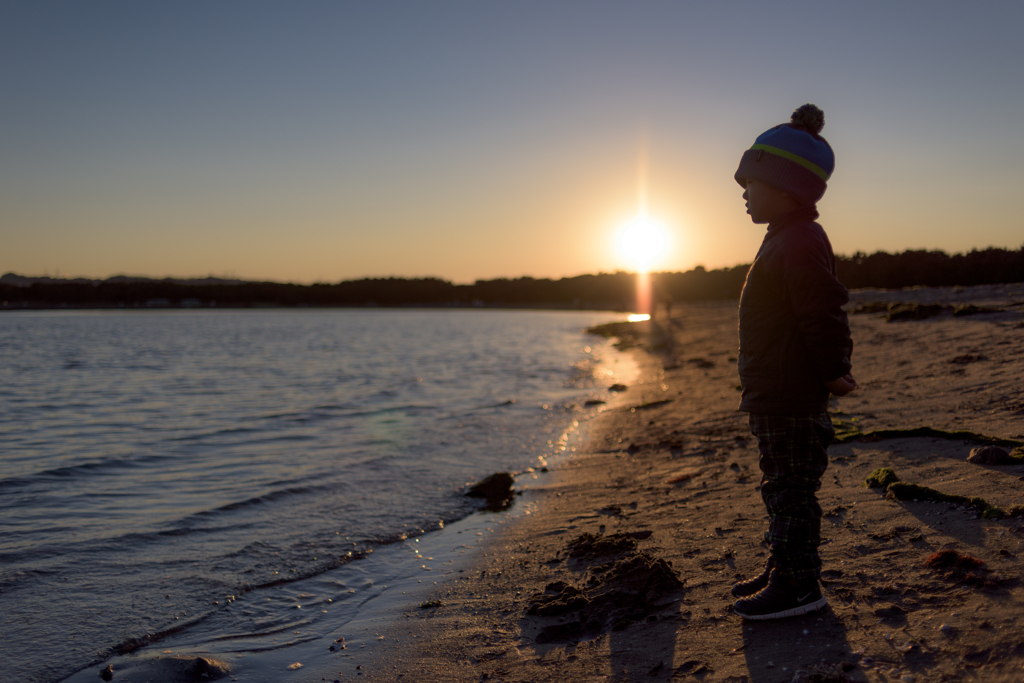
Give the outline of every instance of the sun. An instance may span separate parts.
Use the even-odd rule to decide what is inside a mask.
[[[642,212],[638,216],[622,226],[617,235],[616,244],[619,254],[625,258],[633,268],[640,272],[647,272],[663,254],[668,244],[668,231],[661,223]]]

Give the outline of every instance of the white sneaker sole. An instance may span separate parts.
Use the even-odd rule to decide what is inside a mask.
[[[744,613],[737,609],[735,610],[738,615],[747,620],[771,620],[797,616],[817,611],[823,608],[827,605],[827,599],[823,595],[819,600],[802,606],[774,613],[753,615]]]

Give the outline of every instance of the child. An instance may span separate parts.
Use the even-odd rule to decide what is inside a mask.
[[[835,257],[825,232],[817,223],[816,202],[822,197],[834,166],[834,152],[821,134],[825,116],[815,105],[807,104],[794,111],[791,121],[764,132],[743,155],[735,178],[743,188],[748,211],[754,224],[768,224],[768,231],[748,273],[739,303],[739,370],[742,386],[741,410],[749,413],[750,429],[758,441],[762,474],[761,494],[771,520],[765,537],[772,552],[763,574],[732,586],[736,613],[747,619],[776,619],[814,611],[826,606],[818,581],[821,508],[815,496],[828,463],[826,449],[835,434],[827,410],[829,395],[843,396],[858,386],[850,374],[852,346],[847,316],[841,307],[848,302],[848,292],[836,277]]]

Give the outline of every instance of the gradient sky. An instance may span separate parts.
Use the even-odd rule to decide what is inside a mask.
[[[515,276],[558,277],[630,267],[614,247],[613,233],[636,214],[642,184],[650,214],[670,227],[672,242],[654,269],[717,268],[751,261],[764,230],[750,223],[733,175],[743,149],[806,101],[826,111],[825,135],[837,153],[836,170],[819,208],[837,254],[918,248],[959,252],[993,245],[1015,249],[1024,245],[1024,39],[1024,2],[891,2],[444,1],[218,2],[5,2],[0,18],[0,273],[73,276],[219,276],[307,282],[374,276],[438,276],[458,282]]]

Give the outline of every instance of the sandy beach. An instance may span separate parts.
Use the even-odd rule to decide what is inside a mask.
[[[823,581],[829,604],[822,612],[780,621],[745,622],[732,612],[731,583],[760,571],[768,554],[761,537],[767,522],[758,492],[757,448],[737,407],[735,302],[676,306],[670,319],[619,330],[623,348],[642,357],[641,378],[588,427],[584,447],[551,472],[517,482],[530,490],[538,507],[491,536],[468,569],[436,587],[428,602],[408,610],[366,654],[347,652],[307,680],[444,681],[604,681],[681,680],[756,683],[866,681],[1019,681],[1024,679],[1024,589],[1021,585],[1023,522],[1006,511],[1024,502],[1024,464],[986,465],[967,462],[972,450],[994,443],[1010,454],[1024,441],[1024,287],[1018,286],[854,292],[849,309],[855,342],[854,371],[861,388],[831,404],[838,435],[819,496],[823,509]],[[904,500],[863,484],[873,470],[890,467],[899,480],[944,494],[985,499]]]

